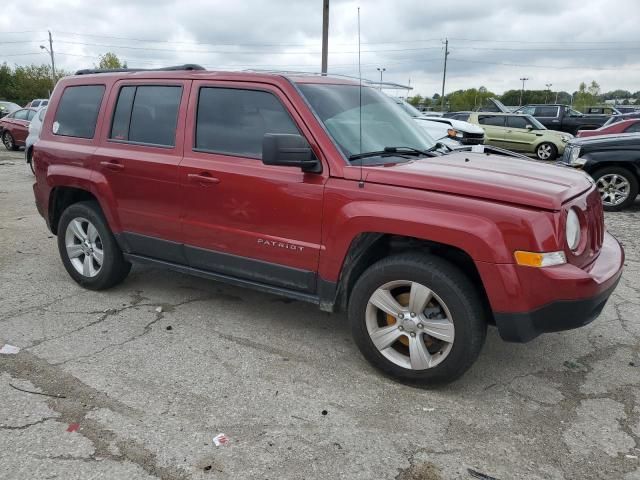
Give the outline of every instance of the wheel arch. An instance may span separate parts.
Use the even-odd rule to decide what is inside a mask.
[[[376,232],[364,232],[357,235],[352,241],[343,262],[338,283],[334,286],[328,285],[328,281],[320,285],[321,309],[332,311],[346,311],[350,295],[357,280],[367,268],[382,259],[399,253],[412,252],[428,253],[443,259],[460,269],[470,280],[478,290],[486,312],[487,318],[492,319],[492,313],[487,294],[479,272],[470,254],[459,247],[444,243],[407,236]]]

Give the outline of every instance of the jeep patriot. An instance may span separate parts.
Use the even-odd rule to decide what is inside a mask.
[[[504,156],[453,151],[429,138],[401,108],[375,88],[347,79],[316,75],[209,71],[190,65],[150,71],[80,71],[57,82],[33,156],[36,175],[34,190],[37,208],[54,234],[65,269],[76,282],[88,289],[106,289],[125,280],[133,262],[145,263],[313,303],[326,311],[346,311],[356,345],[368,361],[387,374],[405,382],[431,385],[456,380],[474,363],[482,347],[488,325],[495,325],[505,341],[526,342],[542,333],[571,329],[587,324],[599,315],[621,276],[624,254],[618,242],[604,229],[602,202],[592,180],[581,171]]]

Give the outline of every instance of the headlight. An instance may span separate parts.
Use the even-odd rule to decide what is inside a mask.
[[[581,150],[579,146],[578,146],[571,148],[569,163],[573,166],[582,166],[586,163],[586,159],[580,158],[579,159],[580,152]]]
[[[581,227],[579,218],[575,210],[573,208],[568,211],[566,225],[566,238],[567,244],[570,250],[575,251],[579,247],[581,238]]]

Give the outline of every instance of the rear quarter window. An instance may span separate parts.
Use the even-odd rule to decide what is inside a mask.
[[[104,95],[105,89],[105,85],[88,85],[84,86],[72,86],[65,88],[57,109],[54,119],[52,130],[55,135],[90,139],[94,137],[96,125],[102,99]]]

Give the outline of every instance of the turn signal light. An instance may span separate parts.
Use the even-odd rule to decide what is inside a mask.
[[[566,264],[566,257],[563,251],[542,253],[522,251],[515,251],[514,256],[517,264],[522,266],[537,267],[545,267]]]

